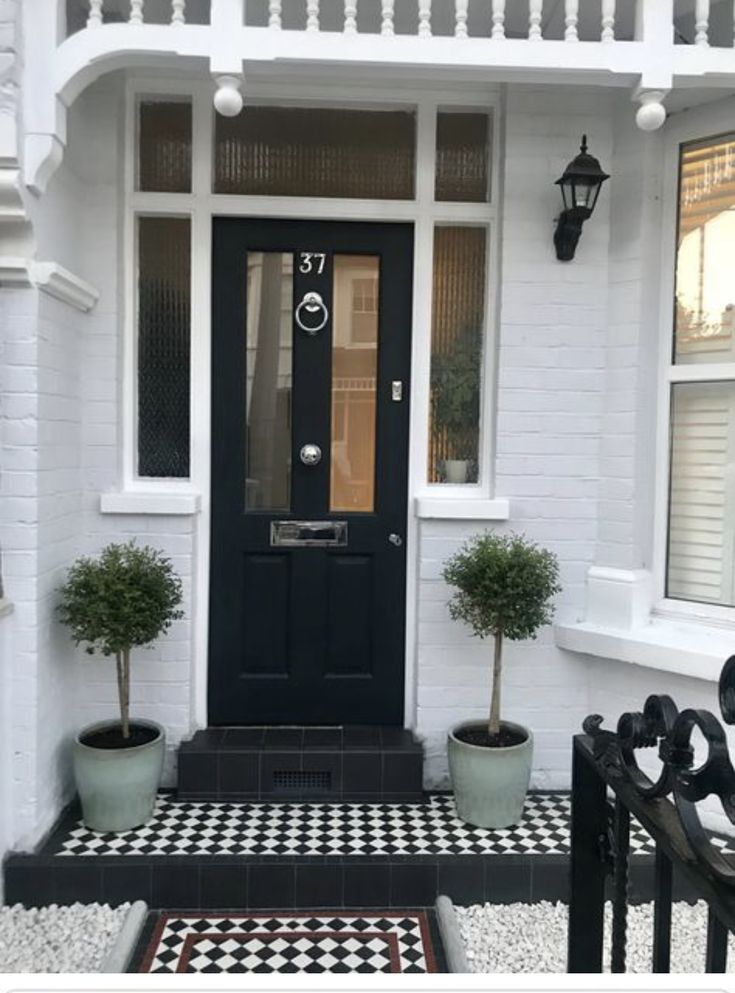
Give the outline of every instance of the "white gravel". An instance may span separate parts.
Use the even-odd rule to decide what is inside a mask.
[[[130,905],[124,904],[114,909],[106,905],[77,903],[62,908],[55,905],[36,909],[24,909],[21,904],[0,908],[0,973],[81,973],[98,971],[119,933]]]
[[[536,904],[476,905],[455,908],[471,972],[480,973],[566,973],[568,907],[561,903],[540,902]],[[672,918],[671,973],[700,973],[704,971],[707,911],[705,902],[694,904],[674,903]],[[627,938],[627,971],[631,973],[651,973],[653,904],[629,906]],[[609,972],[611,908],[609,902],[606,907],[604,970]],[[735,972],[735,943],[731,934],[728,959],[728,972]]]

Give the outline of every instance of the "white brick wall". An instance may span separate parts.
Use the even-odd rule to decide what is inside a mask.
[[[652,355],[656,337],[649,332],[651,246],[657,235],[656,144],[633,129],[628,101],[600,92],[512,86],[507,93],[503,209],[502,276],[498,348],[496,491],[510,499],[512,520],[502,528],[521,531],[559,554],[564,588],[557,605],[559,619],[576,620],[584,610],[586,573],[592,563],[632,568],[649,562]],[[49,824],[69,790],[68,746],[75,727],[117,713],[111,661],[77,654],[53,620],[54,593],[67,566],[80,551],[94,553],[108,542],[135,537],[168,553],[185,583],[185,617],[154,648],[134,653],[132,709],[165,725],[169,739],[167,782],[173,781],[173,748],[192,726],[192,579],[197,561],[193,518],[100,515],[99,494],[120,485],[121,402],[120,167],[121,80],[112,75],[83,94],[70,112],[68,156],[46,195],[32,205],[39,258],[53,258],[98,287],[101,298],[91,315],[82,315],[31,290],[0,291],[2,406],[0,518],[8,595],[14,600],[11,665],[12,699],[13,841],[32,840]],[[712,687],[689,680],[672,681],[633,667],[587,659],[555,648],[549,629],[531,643],[505,645],[504,713],[534,729],[536,746],[533,783],[545,787],[569,786],[570,738],[591,709],[613,714],[641,704],[649,687],[669,686],[686,699],[712,703]],[[420,525],[416,721],[427,748],[426,785],[446,785],[445,736],[451,724],[487,712],[491,648],[448,618],[441,566],[466,538],[484,527],[483,523],[431,520]],[[575,152],[585,131],[592,151],[613,175],[583,233],[575,262],[562,265],[555,260],[551,235],[561,199],[553,183]]]
[[[558,600],[558,616],[576,615],[583,607],[585,576],[595,554],[605,360],[609,222],[609,194],[603,193],[593,219],[585,226],[576,260],[563,266],[554,257],[552,220],[559,212],[560,196],[553,184],[577,149],[583,132],[588,133],[590,149],[604,165],[610,163],[612,142],[611,100],[608,95],[528,87],[510,87],[507,98],[504,178],[501,303],[498,350],[496,491],[511,500],[511,521],[503,529],[520,531],[559,554],[563,591]],[[428,522],[422,528],[419,606],[417,731],[425,737],[427,752],[426,783],[430,786],[447,785],[445,742],[447,728],[460,720],[484,716],[489,705],[490,645],[475,640],[446,615],[447,590],[440,579],[442,563],[468,535],[484,528],[483,523]],[[547,629],[532,643],[505,645],[504,716],[531,726],[535,736],[534,784],[553,787],[569,785],[570,737],[588,711],[587,669],[584,661],[555,647]]]

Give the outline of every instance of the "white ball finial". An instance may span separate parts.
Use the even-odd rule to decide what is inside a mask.
[[[666,110],[662,102],[662,94],[655,92],[647,93],[640,97],[641,105],[636,113],[636,123],[638,128],[643,131],[649,132],[657,130],[663,125],[666,119]]]
[[[217,112],[226,117],[235,117],[240,113],[243,107],[243,97],[240,91],[242,80],[234,76],[221,76],[216,78],[217,88],[214,97],[214,105]]]

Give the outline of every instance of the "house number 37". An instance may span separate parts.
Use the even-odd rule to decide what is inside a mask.
[[[324,272],[326,260],[326,253],[301,252],[299,255],[299,272],[305,274],[316,273],[320,275]]]

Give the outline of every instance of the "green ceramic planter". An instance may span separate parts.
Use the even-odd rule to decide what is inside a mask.
[[[486,722],[470,721],[458,725],[448,733],[448,761],[458,816],[464,821],[475,826],[489,828],[506,828],[520,821],[529,784],[532,764],[533,740],[531,732],[523,726],[504,721],[503,726],[526,736],[525,740],[517,745],[499,748],[488,748],[466,743],[455,736],[462,729],[486,727]]]
[[[150,742],[127,749],[105,749],[83,744],[81,739],[93,733],[119,726],[119,721],[100,722],[84,728],[74,741],[74,772],[82,809],[83,822],[90,829],[102,832],[118,832],[132,829],[146,823],[153,814],[157,792],[161,778],[165,749],[165,733],[163,728],[153,721],[136,719],[132,723],[154,729],[158,734]]]

